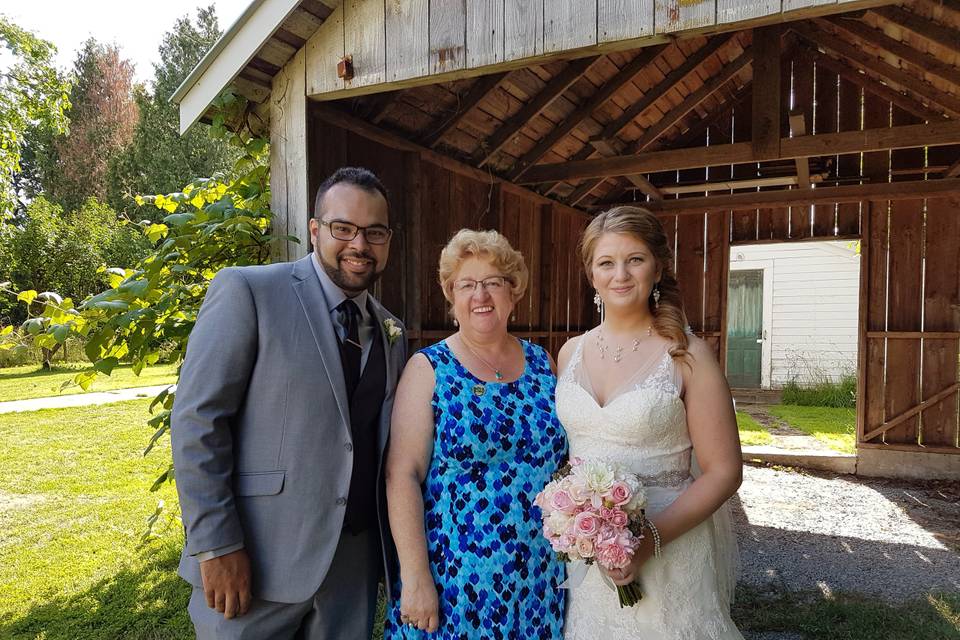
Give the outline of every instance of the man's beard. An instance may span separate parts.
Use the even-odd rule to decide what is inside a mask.
[[[337,256],[338,265],[331,265],[317,252],[318,259],[325,272],[334,284],[343,290],[358,293],[365,291],[380,278],[382,271],[376,271],[377,260],[372,256],[365,253],[359,253],[341,254]],[[340,269],[339,262],[344,257],[351,257],[369,260],[373,266],[370,272],[365,275],[353,274]]]

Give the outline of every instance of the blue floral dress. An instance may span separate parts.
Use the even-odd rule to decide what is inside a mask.
[[[564,616],[564,592],[557,587],[564,580],[564,570],[542,533],[541,512],[531,503],[567,456],[566,435],[555,414],[554,395],[556,381],[543,348],[522,341],[527,367],[519,379],[510,383],[484,382],[471,375],[443,341],[422,350],[434,368],[436,381],[432,404],[436,424],[432,459],[423,487],[426,535],[430,567],[439,595],[440,627],[433,635],[401,624],[399,597],[387,608],[385,639],[439,638],[445,640],[561,638]]]

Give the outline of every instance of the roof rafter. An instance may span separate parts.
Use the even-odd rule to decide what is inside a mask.
[[[793,30],[807,40],[855,63],[865,70],[870,70],[939,106],[955,117],[960,116],[960,98],[944,92],[903,70],[892,66],[881,60],[865,53],[859,48],[828,32],[803,23],[793,24]]]
[[[439,119],[435,126],[431,126],[432,132],[421,140],[422,145],[432,149],[451,131],[456,128],[473,107],[483,100],[486,96],[496,90],[503,79],[507,76],[509,72],[502,72],[480,77],[471,85],[465,97],[458,101],[458,106],[452,115],[447,115]]]
[[[883,99],[893,103],[900,108],[921,118],[932,121],[937,121],[946,118],[943,114],[926,106],[913,98],[879,82],[871,76],[861,72],[845,64],[841,61],[820,52],[811,47],[806,51],[817,64],[837,74],[842,78]]]
[[[573,130],[620,89],[632,80],[640,71],[651,63],[663,50],[665,46],[661,45],[645,49],[626,65],[608,81],[592,96],[535,145],[535,147],[521,158],[510,172],[508,177],[513,180],[534,164],[556,144]]]
[[[954,52],[960,55],[960,39],[958,39],[955,31],[936,22],[905,10],[898,6],[886,6],[869,9],[885,20],[911,32],[917,36]]]
[[[583,160],[589,158],[597,151],[596,147],[603,141],[612,146],[617,144],[615,138],[625,127],[683,79],[697,68],[708,58],[733,39],[736,34],[729,34],[712,38],[702,47],[686,58],[683,63],[671,71],[653,87],[644,93],[641,99],[626,109],[620,117],[605,126],[601,134],[584,145],[582,149],[570,159],[574,160]],[[509,175],[510,179],[514,180],[546,153],[559,139],[548,141],[550,145],[543,152],[536,156],[531,155],[530,162],[526,156],[518,164],[518,168]],[[567,132],[573,129],[572,125]]]
[[[960,87],[960,69],[944,62],[929,54],[917,50],[906,43],[886,35],[883,31],[873,28],[859,20],[841,16],[828,19],[815,19],[814,22],[821,26],[829,24],[846,32],[866,43],[890,52],[916,67]]]
[[[753,60],[753,52],[752,47],[747,49],[738,57],[724,66],[720,71],[695,91],[691,93],[678,105],[665,114],[654,124],[646,129],[643,134],[626,148],[625,155],[632,155],[645,150],[654,144],[662,134],[674,126],[697,106],[716,92]],[[595,179],[579,185],[567,199],[567,204],[574,206],[601,184],[606,178]]]
[[[480,147],[474,158],[474,164],[480,167],[490,160],[496,153],[532,119],[539,115],[551,104],[571,87],[576,82],[602,57],[600,56],[576,59],[554,77],[550,79],[544,88],[488,138],[480,143]]]

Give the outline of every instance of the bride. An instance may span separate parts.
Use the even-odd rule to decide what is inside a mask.
[[[730,391],[711,347],[687,331],[679,289],[671,268],[671,253],[661,224],[653,214],[639,207],[614,207],[592,220],[580,241],[585,271],[605,312],[600,326],[566,343],[559,353],[560,376],[556,392],[558,417],[567,431],[571,457],[612,459],[640,475],[648,494],[647,515],[651,523],[629,566],[608,572],[609,581],[593,566],[569,593],[565,639],[584,640],[603,637],[650,640],[743,640],[728,614],[735,580],[736,549],[725,504],[741,484],[741,453]],[[610,581],[621,586],[637,580],[644,597],[636,606],[621,609]]]

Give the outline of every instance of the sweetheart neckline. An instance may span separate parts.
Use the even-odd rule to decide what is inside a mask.
[[[651,387],[644,387],[643,382],[634,388],[620,394],[605,404],[601,405],[593,395],[577,382],[572,380],[560,380],[558,383],[558,389],[561,384],[568,384],[583,392],[591,401],[595,407],[602,411],[612,406],[618,401],[629,394],[641,391],[652,391],[667,395],[672,399],[682,403],[680,396],[667,393],[659,389]]]

